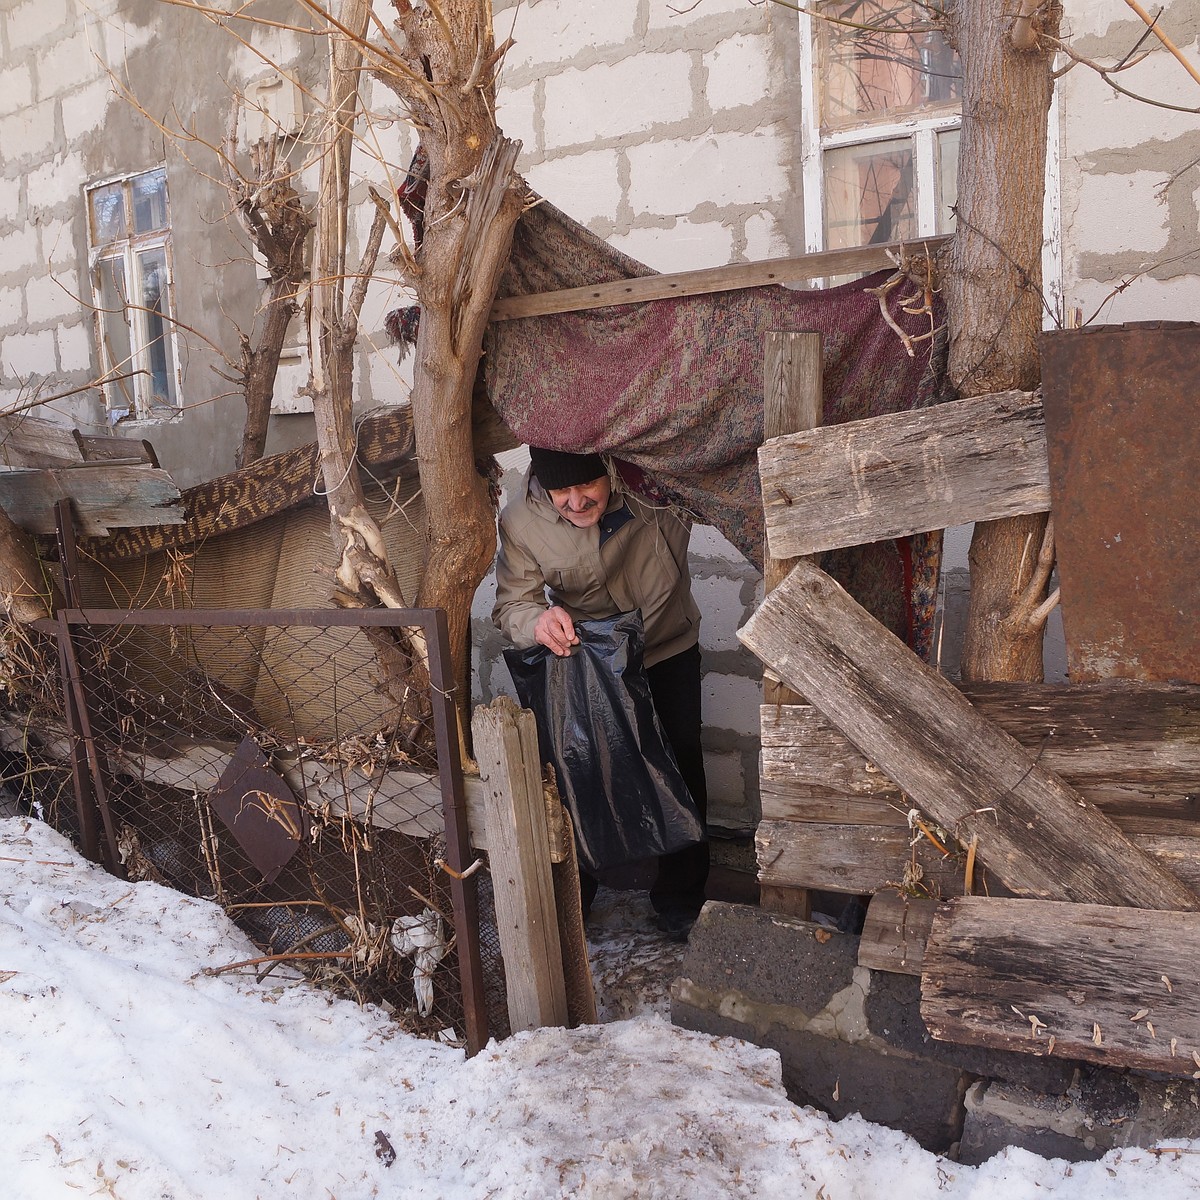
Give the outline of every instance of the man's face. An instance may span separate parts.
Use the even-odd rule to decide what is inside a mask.
[[[566,488],[549,489],[548,493],[554,507],[565,519],[578,528],[588,528],[599,523],[610,500],[610,483],[607,474],[594,480]]]

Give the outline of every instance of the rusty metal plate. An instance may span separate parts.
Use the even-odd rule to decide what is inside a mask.
[[[247,736],[238,747],[208,798],[210,805],[219,815],[251,862],[262,874],[264,883],[271,883],[296,852],[306,833],[306,817],[285,780],[272,770],[266,756],[251,736]]]
[[[1149,681],[1200,681],[1200,367],[1200,324],[1159,322],[1052,332],[1042,338],[1044,402],[1063,619],[1072,682],[1125,678]]]

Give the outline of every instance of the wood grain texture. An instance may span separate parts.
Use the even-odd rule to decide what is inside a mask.
[[[768,547],[780,559],[913,534],[969,522],[1049,510],[1049,477],[1043,412],[1040,400],[1026,392],[1006,392],[774,438],[758,449]]]
[[[958,686],[977,711],[1014,737],[1044,768],[1056,773],[1126,831],[1186,833],[1188,825],[1200,828],[1200,686],[1114,682],[1109,684],[1067,685],[984,683]],[[839,803],[844,806],[845,819],[854,823],[899,824],[907,807],[899,787],[864,755],[813,706],[763,706],[761,716],[763,816],[769,819],[836,820]]]
[[[858,961],[861,967],[920,977],[925,955],[925,948],[937,906],[936,901],[915,899],[882,891],[871,898],[860,939]]]
[[[167,472],[144,465],[89,465],[43,470],[16,469],[0,471],[0,505],[17,526],[37,535],[55,533],[54,506],[60,499],[70,499],[82,534],[100,537],[113,528],[127,528],[148,525],[181,525],[185,520],[180,491]]]
[[[674,274],[653,275],[538,294],[496,300],[488,320],[497,321],[593,309],[669,298],[706,294],[764,285],[796,283],[846,274],[866,273],[895,266],[888,252],[899,253],[900,243],[818,252],[797,257],[715,267]],[[947,239],[944,237],[924,239],[919,245],[933,255]],[[902,248],[907,252],[920,252],[911,242]]]
[[[547,813],[543,790],[535,720],[531,712],[519,708],[509,697],[502,697],[490,706],[476,708],[472,720],[474,746],[481,773],[489,848],[488,859],[495,900],[497,928],[503,954],[511,1031],[568,1025],[566,990],[548,843]]]
[[[1098,809],[1037,762],[1015,739],[984,717],[945,679],[939,676],[856,603],[834,580],[807,562],[800,562],[739,632],[739,638],[788,685],[805,695],[928,814],[966,845],[977,834],[979,859],[1013,892],[1027,896],[1160,909],[1200,907],[1195,895],[1118,830]]]
[[[940,905],[934,918],[923,965],[921,1013],[934,1038],[1190,1077],[1200,1066],[1200,1022],[1200,919],[1188,913],[1138,911],[1120,907],[969,897]]]

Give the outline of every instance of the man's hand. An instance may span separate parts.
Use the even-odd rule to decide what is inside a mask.
[[[545,646],[558,656],[565,656],[569,654],[572,646],[579,643],[572,620],[566,610],[561,607],[556,606],[548,609],[538,618],[534,628],[534,637],[536,642]]]

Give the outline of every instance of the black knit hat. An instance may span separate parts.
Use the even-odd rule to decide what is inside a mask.
[[[608,474],[604,463],[598,454],[577,454],[530,446],[530,450],[533,472],[543,487],[548,490],[556,490],[590,482]]]

